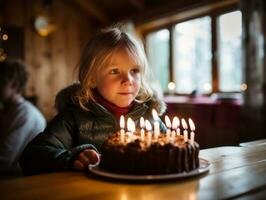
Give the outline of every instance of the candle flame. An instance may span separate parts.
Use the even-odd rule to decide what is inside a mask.
[[[165,121],[167,128],[171,128],[171,123],[170,119],[166,114],[165,119]]]
[[[130,132],[134,133],[136,131],[135,124],[131,118],[128,118],[127,123],[127,128]]]
[[[195,125],[192,119],[190,117],[189,120],[188,120],[191,131],[195,131]]]
[[[184,118],[181,119],[182,126],[184,129],[188,129],[187,123],[186,122]]]
[[[141,117],[140,120],[140,127],[143,128],[144,128],[145,124],[145,121],[143,117]]]
[[[123,114],[120,118],[120,128],[123,129],[125,128],[125,120]]]
[[[159,117],[156,110],[154,109],[152,109],[152,113],[154,121],[155,120],[159,120]]]
[[[173,119],[172,129],[173,127],[173,129],[177,129],[179,127],[180,123],[180,122],[179,118],[175,116]]]
[[[145,120],[145,122],[146,130],[151,131],[152,130],[152,126],[150,122],[147,120]]]

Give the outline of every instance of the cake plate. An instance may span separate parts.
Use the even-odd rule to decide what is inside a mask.
[[[93,165],[89,165],[88,167],[89,169],[93,174],[108,178],[123,180],[134,180],[138,181],[147,180],[161,180],[180,179],[198,175],[208,172],[210,167],[210,163],[208,160],[201,158],[199,158],[199,164],[200,164],[199,168],[196,169],[189,172],[176,173],[166,174],[146,175],[139,175],[123,174],[113,173],[103,169],[97,165],[98,166]]]

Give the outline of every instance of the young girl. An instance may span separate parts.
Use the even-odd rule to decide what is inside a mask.
[[[98,163],[100,159],[100,148],[105,139],[111,134],[119,130],[119,119],[122,114],[126,119],[130,116],[138,127],[141,115],[152,122],[152,108],[156,109],[159,114],[163,113],[165,109],[164,103],[158,99],[149,86],[146,79],[148,72],[148,67],[146,57],[142,46],[132,37],[118,28],[108,28],[97,33],[87,44],[82,55],[79,65],[79,83],[71,86],[58,93],[56,100],[56,106],[59,112],[57,116],[50,122],[44,132],[38,135],[26,148],[20,160],[21,165],[25,174],[34,174],[61,170],[66,169],[75,169],[79,170],[86,169],[88,165]],[[164,123],[161,123],[161,130],[165,131]]]

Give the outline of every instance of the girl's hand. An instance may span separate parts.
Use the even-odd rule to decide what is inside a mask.
[[[87,169],[88,165],[95,164],[99,162],[100,160],[100,156],[95,150],[89,149],[85,149],[85,150],[79,153],[75,159],[73,163],[73,168],[77,170],[80,170]]]

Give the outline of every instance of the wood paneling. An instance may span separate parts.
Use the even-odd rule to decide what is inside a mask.
[[[23,27],[25,31],[25,48],[24,57],[30,73],[30,78],[27,85],[26,92],[26,96],[37,96],[38,98],[37,104],[40,109],[48,120],[52,118],[55,114],[54,105],[55,96],[58,91],[75,80],[74,68],[78,61],[82,49],[91,34],[94,30],[87,15],[80,13],[69,5],[64,1],[54,1],[49,11],[51,18],[56,25],[56,30],[50,35],[46,37],[39,36],[33,29],[33,21],[36,16],[44,11],[43,0],[30,0],[26,1],[20,0],[16,0],[4,1],[2,0],[0,5],[5,7],[1,9],[0,20],[0,24]]]

